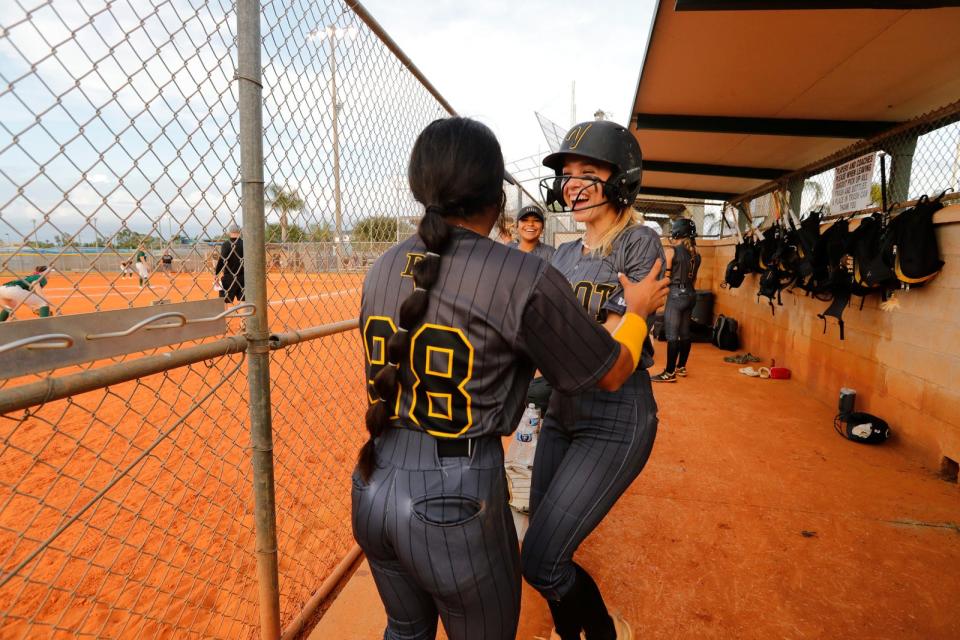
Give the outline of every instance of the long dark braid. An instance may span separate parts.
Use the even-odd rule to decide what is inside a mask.
[[[421,322],[427,310],[430,292],[439,278],[442,255],[450,241],[451,228],[444,218],[448,216],[467,218],[492,206],[503,206],[503,159],[499,144],[491,131],[481,123],[464,118],[454,117],[433,122],[422,132],[415,143],[408,168],[408,178],[413,196],[426,207],[418,226],[418,234],[427,249],[425,256],[413,268],[414,291],[401,303],[397,330],[387,342],[387,362],[373,379],[375,401],[368,407],[365,423],[370,436],[359,452],[358,467],[364,480],[368,480],[376,464],[375,441],[388,426],[391,412],[396,403],[400,379],[400,368],[409,355],[411,333]]]

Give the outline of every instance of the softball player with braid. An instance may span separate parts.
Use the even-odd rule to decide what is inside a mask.
[[[540,432],[532,478],[529,527],[522,547],[522,568],[525,579],[547,599],[558,636],[564,640],[580,639],[582,630],[588,640],[631,639],[631,628],[620,616],[610,616],[593,577],[573,561],[574,552],[641,472],[651,452],[657,428],[657,410],[647,369],[653,363],[651,343],[647,337],[638,367],[618,391],[588,390],[575,394],[554,392]],[[568,132],[558,152],[547,156],[542,163],[555,171],[555,177],[544,180],[548,204],[555,201],[572,211],[574,219],[587,225],[582,239],[560,245],[551,262],[568,280],[579,300],[597,324],[613,330],[626,310],[617,274],[622,271],[635,281],[660,270],[664,254],[658,234],[635,221],[632,205],[640,188],[641,150],[634,136],[626,128],[607,120],[579,124]]]
[[[487,127],[472,120],[455,117],[433,122],[417,138],[407,172],[413,196],[426,207],[416,235],[385,252],[363,282],[360,325],[365,349],[369,399],[366,423],[370,438],[362,448],[353,478],[352,519],[354,534],[367,557],[388,616],[385,639],[435,639],[438,616],[451,640],[512,640],[516,634],[520,602],[520,568],[516,534],[508,508],[501,439],[518,424],[531,375],[536,367],[563,393],[575,393],[594,387],[616,389],[633,374],[647,333],[643,317],[665,299],[665,282],[651,277],[637,284],[623,280],[628,311],[613,337],[585,314],[563,277],[544,261],[487,238],[502,210],[504,166],[499,144]]]
[[[695,222],[688,218],[679,218],[673,221],[671,231],[671,244],[666,253],[667,276],[670,283],[670,288],[664,314],[664,326],[668,345],[665,371],[651,377],[652,382],[676,382],[678,376],[683,377],[687,375],[686,365],[691,349],[690,325],[696,300],[694,287],[701,261],[695,242],[696,232]]]

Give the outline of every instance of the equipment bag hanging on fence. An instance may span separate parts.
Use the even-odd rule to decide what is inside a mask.
[[[871,293],[880,293],[885,296],[886,290],[896,286],[896,278],[891,264],[892,252],[885,241],[884,214],[876,213],[861,220],[858,228],[851,233],[850,243],[851,247],[850,251],[853,259],[853,277],[852,292],[857,295],[865,296]]]
[[[932,218],[937,211],[944,207],[942,199],[947,192],[943,192],[931,201],[926,194],[920,198],[915,206],[899,214],[888,225],[887,232],[893,255],[893,269],[898,281],[906,287],[921,286],[935,277],[945,264],[940,258],[938,243]]]
[[[742,267],[744,246],[744,239],[740,232],[739,225],[736,221],[734,227],[738,242],[735,248],[735,255],[733,259],[729,261],[725,268],[724,277],[723,281],[720,286],[723,288],[738,288],[742,283],[745,277],[746,273]],[[725,220],[726,212],[726,203],[721,213],[722,216]]]
[[[763,270],[759,283],[757,298],[763,296],[768,298],[772,314],[775,314],[774,299],[776,299],[777,305],[782,306],[781,291],[795,282],[795,277],[786,267],[791,255],[795,255],[795,251],[788,244],[785,231],[779,222],[769,229],[761,243],[760,254],[760,263]]]
[[[724,281],[721,286],[728,288],[737,288],[742,285],[744,279],[746,274],[741,265],[741,254],[745,245],[741,243],[736,246],[735,253],[735,257],[727,264],[724,276]]]
[[[851,278],[844,262],[849,251],[849,219],[839,219],[820,237],[821,255],[826,257],[827,276],[825,281],[816,283],[816,293],[829,293],[832,297],[832,303],[825,311],[817,316],[824,321],[824,333],[826,333],[826,316],[835,317],[839,325],[840,339],[844,340],[844,329],[843,314],[850,301],[850,292]]]

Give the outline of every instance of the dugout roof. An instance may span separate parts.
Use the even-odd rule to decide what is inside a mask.
[[[645,159],[642,195],[653,195],[728,200],[874,135],[960,99],[960,41],[955,32],[960,22],[960,2],[925,2],[696,0],[659,0],[634,99],[630,127],[640,141]],[[876,6],[925,8],[877,10]]]

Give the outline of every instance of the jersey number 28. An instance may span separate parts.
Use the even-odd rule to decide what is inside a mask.
[[[439,437],[456,437],[466,432],[472,424],[471,398],[465,387],[473,374],[474,348],[461,329],[426,322],[414,332],[411,338],[409,367],[414,379],[410,392],[412,396],[405,414],[415,423],[432,435]],[[396,330],[393,320],[383,316],[372,316],[367,319],[363,332],[366,355],[369,365],[368,393],[372,403],[375,399],[372,393],[372,380],[386,363],[386,343]],[[394,418],[399,416],[403,391],[401,387],[394,409]]]

